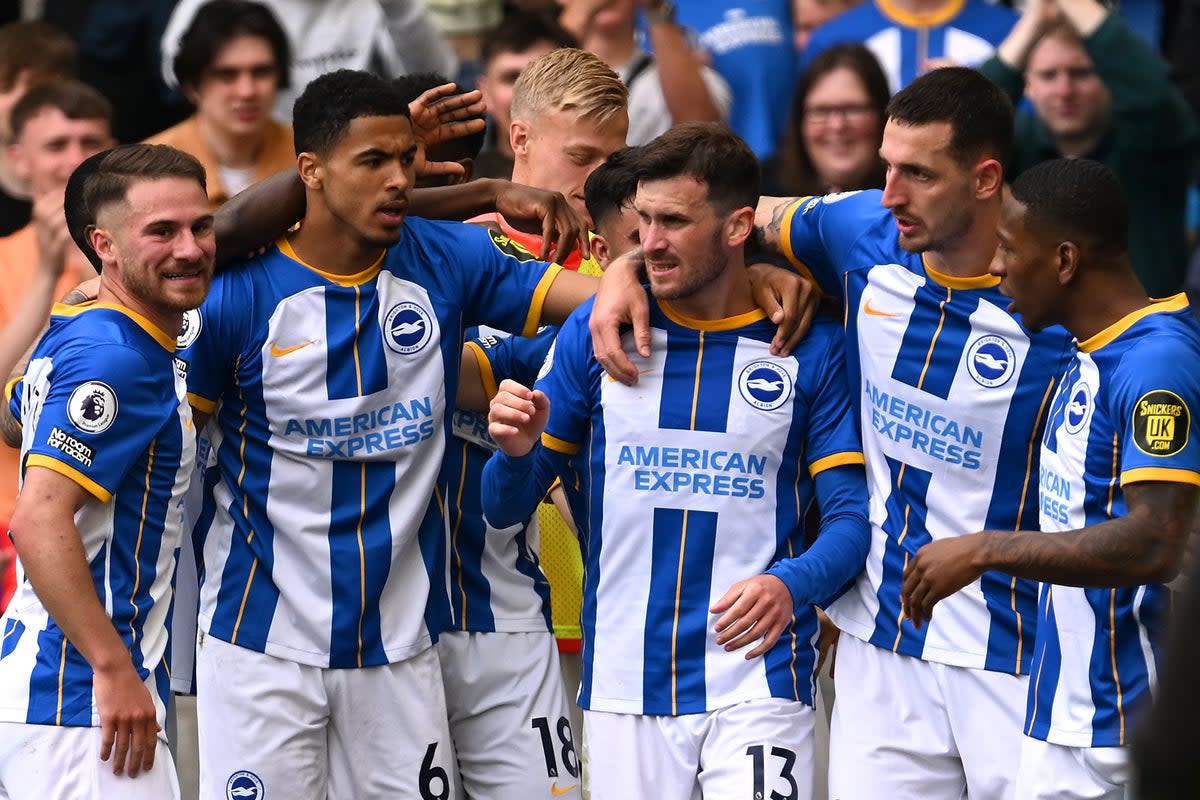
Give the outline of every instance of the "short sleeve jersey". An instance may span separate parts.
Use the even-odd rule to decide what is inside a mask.
[[[540,565],[540,536],[535,519],[502,530],[490,526],[484,517],[479,489],[483,468],[496,449],[485,414],[457,409],[453,413],[453,434],[446,455],[450,531],[448,583],[451,629],[478,632],[531,632],[551,630],[550,587]],[[488,396],[495,396],[498,383],[508,377],[531,386],[558,330],[546,325],[532,337],[509,336],[500,332],[473,330],[466,346],[474,351]]]
[[[847,391],[840,333],[832,323],[819,322],[789,358],[772,356],[768,349],[776,327],[758,311],[719,321],[693,320],[651,297],[651,357],[632,355],[641,375],[633,388],[611,380],[595,360],[588,328],[589,302],[576,311],[563,327],[537,385],[550,397],[550,416],[542,445],[570,457],[561,477],[579,530],[585,565],[582,623],[584,659],[579,704],[587,709],[619,713],[677,715],[709,711],[753,698],[780,697],[811,703],[816,619],[811,607],[799,608],[777,644],[761,658],[747,661],[741,652],[728,653],[714,642],[712,605],[732,585],[804,550],[803,515],[814,495],[813,476],[832,467],[863,462]]]
[[[11,410],[24,429],[21,449],[23,476],[33,467],[52,470],[80,485],[91,497],[74,516],[97,594],[153,698],[162,725],[170,689],[167,643],[176,554],[183,536],[182,503],[195,458],[194,432],[183,382],[175,367],[175,341],[143,316],[121,306],[96,302],[79,306],[55,306],[48,330],[36,347],[24,375],[10,389]],[[0,646],[0,721],[93,728],[100,723],[94,697],[92,668],[45,609],[28,580],[22,583],[3,617],[3,642]]]
[[[187,353],[189,394],[198,409],[216,412],[213,438],[217,468],[204,544],[200,608],[200,629],[224,641],[298,662],[323,667],[365,667],[403,660],[427,648],[446,624],[444,604],[430,602],[430,583],[445,574],[446,487],[440,476],[450,422],[446,398],[454,398],[464,329],[478,323],[530,334],[536,330],[544,298],[560,268],[540,262],[522,262],[501,250],[489,234],[478,227],[410,218],[405,221],[399,242],[360,275],[335,276],[303,263],[284,239],[264,255],[218,276],[196,322]]]
[[[1040,479],[1040,519],[1042,531],[1074,530],[1127,514],[1124,489],[1139,482],[1159,481],[1200,485],[1200,446],[1194,414],[1200,407],[1200,330],[1183,295],[1141,309],[1079,345],[1079,351],[1055,395],[1042,444]],[[1042,584],[1025,732],[1036,738],[1071,747],[1105,747],[1127,745],[1133,716],[1148,704],[1159,668],[1169,590],[1161,584],[1118,588],[1084,588]]]
[[[900,248],[892,215],[880,205],[880,193],[873,190],[797,200],[781,222],[786,253],[793,263],[811,271],[825,292],[843,298],[849,372],[866,454],[873,542],[865,574],[828,612],[841,628],[868,642],[903,654],[946,664],[1024,674],[1028,669],[1036,607],[1036,584],[992,571],[942,602],[933,620],[918,629],[900,613],[900,586],[906,562],[926,542],[987,529],[1011,530],[1034,526],[1037,516],[1037,468],[1041,420],[1073,350],[1071,337],[1059,326],[1031,336],[1007,309],[1010,300],[999,293],[995,277],[959,278],[937,273],[919,255]]]

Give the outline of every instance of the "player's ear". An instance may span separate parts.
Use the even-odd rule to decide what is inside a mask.
[[[609,246],[605,238],[601,235],[597,233],[592,236],[590,244],[593,256],[596,262],[602,270],[606,269],[610,261],[610,251]]]
[[[1059,285],[1068,285],[1075,277],[1078,271],[1080,256],[1080,246],[1073,242],[1066,241],[1060,243],[1055,251],[1056,261],[1055,266]]]
[[[1003,169],[999,161],[995,159],[985,159],[976,166],[976,199],[987,199],[1000,193],[1003,188]]]
[[[725,237],[727,244],[731,247],[739,247],[745,244],[753,229],[755,209],[747,206],[737,209],[730,213],[725,222]]]
[[[319,156],[310,152],[301,152],[297,158],[298,173],[307,189],[322,190],[324,173],[323,164]]]
[[[528,123],[523,120],[515,119],[511,122],[509,133],[510,145],[514,155],[523,157],[527,155],[527,151],[530,129]]]

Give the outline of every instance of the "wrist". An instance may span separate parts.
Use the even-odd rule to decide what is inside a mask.
[[[991,569],[1000,568],[995,560],[997,536],[989,532],[981,532],[971,535],[974,545],[970,561],[974,570],[980,574]]]

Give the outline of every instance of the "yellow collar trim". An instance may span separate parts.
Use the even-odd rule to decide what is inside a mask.
[[[296,253],[289,240],[285,236],[277,240],[276,244],[284,255],[332,283],[347,287],[365,284],[375,278],[380,272],[387,250],[383,251],[375,262],[360,272],[348,275],[336,274],[325,271],[301,259]]]
[[[952,276],[938,271],[931,267],[926,254],[922,254],[922,263],[929,278],[941,286],[952,289],[976,289],[991,288],[1000,284],[1000,278],[989,274],[967,277]]]
[[[766,319],[766,313],[761,309],[756,308],[748,312],[730,317],[713,320],[702,320],[689,317],[677,311],[666,300],[657,300],[658,305],[666,316],[674,322],[682,326],[696,330],[708,332],[715,332],[731,330],[745,326],[761,320]]]
[[[903,26],[913,28],[930,28],[944,25],[959,14],[965,6],[967,0],[953,0],[943,7],[934,11],[924,14],[912,13],[898,7],[890,0],[876,0],[878,8],[886,17]]]
[[[1084,341],[1078,343],[1077,348],[1083,352],[1093,352],[1109,344],[1134,324],[1140,320],[1154,313],[1179,311],[1188,308],[1188,300],[1186,294],[1180,293],[1173,296],[1159,300],[1151,300],[1150,304],[1127,315],[1103,330]]]
[[[153,322],[137,312],[125,306],[113,303],[97,301],[89,301],[76,305],[68,305],[57,303],[51,308],[51,315],[55,316],[72,317],[93,309],[106,309],[115,311],[124,315],[136,324],[159,343],[166,350],[173,353],[176,348],[176,337],[169,335]]]

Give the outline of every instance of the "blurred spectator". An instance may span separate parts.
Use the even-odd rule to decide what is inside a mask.
[[[776,158],[764,170],[765,194],[798,196],[883,187],[884,170],[879,151],[890,93],[886,77],[873,54],[864,45],[838,44],[827,49],[816,58],[802,77],[792,104],[792,119]]]
[[[1104,163],[1117,173],[1130,200],[1130,255],[1137,275],[1151,297],[1164,297],[1181,290],[1187,262],[1184,223],[1187,184],[1200,138],[1194,117],[1179,92],[1171,85],[1166,64],[1146,43],[1096,0],[1029,0],[1019,23],[981,70],[1018,102],[1023,90],[1033,106],[1017,113],[1015,152],[1009,178],[1042,161],[1062,156],[1084,156]]]
[[[705,59],[724,79],[732,92],[733,102],[728,117],[730,126],[749,144],[761,161],[774,153],[787,121],[788,109],[798,75],[798,59],[793,43],[791,0],[687,0],[676,5],[677,22],[693,34]]]
[[[728,116],[732,102],[728,85],[714,70],[700,64],[675,21],[675,6],[668,0],[643,0],[642,9],[653,56],[636,44],[636,13],[634,0],[564,0],[560,22],[581,40],[583,49],[595,54],[616,72],[629,89],[628,111],[629,117],[628,143],[635,146],[647,143],[676,124],[691,121],[724,121]]]
[[[950,63],[974,67],[989,57],[1014,25],[1018,17],[1009,9],[979,0],[873,0],[846,11],[813,31],[803,60],[807,64],[828,47],[839,42],[862,42],[874,53],[888,78],[891,90],[894,94],[928,69]]]
[[[19,177],[29,186],[34,207],[32,223],[0,241],[0,326],[8,326],[20,309],[31,303],[39,305],[39,319],[47,318],[52,301],[87,279],[95,277],[95,270],[74,244],[67,229],[63,208],[64,189],[72,171],[87,157],[111,146],[111,104],[94,89],[76,81],[54,81],[32,88],[14,105],[11,117],[14,139],[10,149],[12,164]],[[19,452],[0,443],[0,525],[5,529],[13,511],[18,490]],[[0,547],[10,547],[7,537],[2,537]]]
[[[792,0],[794,42],[797,52],[802,53],[807,49],[813,31],[843,12],[856,5],[863,0]]]
[[[1192,109],[1195,116],[1200,120],[1200,47],[1196,47],[1200,39],[1200,0],[1181,0],[1170,44],[1170,59],[1173,75],[1177,86]],[[1200,259],[1200,163],[1193,173],[1193,180],[1189,192],[1189,207],[1187,218],[1190,246],[1194,248],[1194,256]]]
[[[214,0],[200,9],[184,34],[174,61],[175,74],[184,93],[196,110],[192,116],[177,125],[147,140],[151,143],[171,145],[196,157],[206,169],[208,197],[215,207],[253,183],[295,164],[296,158],[291,128],[271,117],[278,91],[289,86],[289,49],[286,35],[269,9],[260,3],[241,0]]]
[[[412,72],[433,71],[443,74],[457,74],[457,59],[420,0],[263,0],[287,32],[292,57],[290,86],[277,94],[275,117],[290,123],[294,101],[310,81],[321,74],[340,69],[367,70],[390,79]],[[173,66],[180,39],[205,0],[178,0],[162,39],[162,73],[169,86],[177,86]]]
[[[1170,48],[1173,71],[1177,86],[1196,114],[1200,117],[1200,49],[1197,45],[1200,41],[1200,0],[1181,0]]]
[[[0,236],[6,236],[28,224],[33,209],[28,197],[28,189],[14,173],[7,152],[12,136],[9,117],[13,106],[29,88],[53,79],[70,77],[74,74],[76,54],[75,47],[69,38],[51,26],[40,22],[17,22],[0,27]]]
[[[455,80],[461,87],[468,88],[476,83],[482,67],[481,60],[483,38],[500,23],[503,17],[503,5],[501,0],[424,0],[428,11],[446,38],[458,59],[459,67]]]
[[[519,75],[529,63],[544,54],[561,47],[579,47],[577,39],[551,17],[545,14],[517,12],[507,16],[500,26],[485,37],[482,46],[483,70],[478,82],[490,119],[485,145],[475,164],[474,177],[509,178],[513,170],[513,154],[510,141],[511,109],[514,85]]]
[[[178,121],[185,115],[170,105],[167,89],[158,73],[159,43],[175,0],[44,0],[41,19],[67,33],[77,44],[79,56],[78,78],[99,90],[114,107],[113,134],[121,141],[138,141]]]

